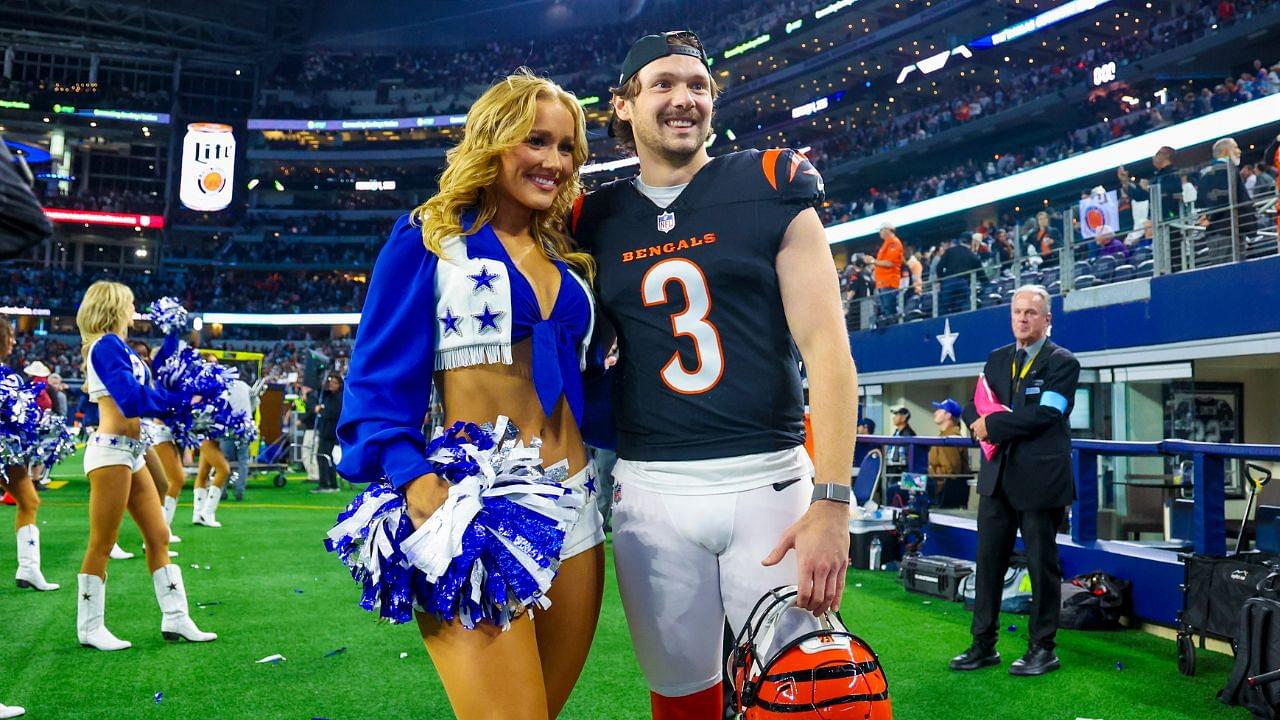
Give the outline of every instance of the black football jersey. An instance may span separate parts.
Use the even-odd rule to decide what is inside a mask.
[[[596,283],[602,310],[617,332],[620,352],[614,396],[620,457],[631,460],[691,460],[727,457],[786,449],[804,443],[802,390],[797,351],[786,323],[775,263],[786,229],[798,213],[823,201],[822,177],[799,152],[747,150],[717,157],[698,171],[676,200],[664,210],[640,193],[632,179],[615,181],[582,199],[569,222],[576,241],[597,259]]]

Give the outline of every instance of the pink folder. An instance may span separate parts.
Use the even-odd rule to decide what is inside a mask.
[[[1000,403],[985,378],[985,374],[980,374],[979,380],[974,395],[975,408],[980,416],[984,416],[998,412],[1009,412],[1010,408]],[[998,445],[984,440],[979,443],[985,458],[990,461],[996,452]]]

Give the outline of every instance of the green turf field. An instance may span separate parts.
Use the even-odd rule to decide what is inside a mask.
[[[177,546],[195,618],[202,628],[220,633],[220,640],[206,645],[164,643],[158,631],[159,614],[143,559],[112,562],[107,605],[108,628],[135,647],[109,654],[79,647],[75,635],[75,578],[87,532],[87,487],[74,457],[56,475],[72,482],[42,495],[41,523],[45,575],[64,589],[46,594],[17,590],[9,579],[15,566],[10,507],[0,506],[0,679],[0,702],[25,706],[31,718],[332,718],[445,718],[452,717],[414,626],[382,626],[356,607],[357,589],[337,560],[323,551],[320,540],[347,495],[312,495],[296,480],[279,490],[262,481],[251,484],[244,504],[225,500],[218,513],[224,529],[191,527],[189,503],[179,507],[174,529],[184,540]],[[1123,720],[1246,718],[1246,712],[1221,706],[1213,697],[1230,668],[1229,657],[1200,653],[1200,675],[1189,679],[1176,674],[1173,643],[1140,632],[1060,634],[1063,671],[1039,678],[1012,678],[1004,670],[1025,646],[1025,617],[1009,616],[1004,624],[1017,626],[1002,642],[1006,665],[965,675],[947,671],[946,660],[966,646],[969,616],[960,606],[905,593],[890,573],[851,572],[843,613],[849,624],[881,653],[898,719]],[[610,573],[598,635],[583,676],[562,717],[583,720],[647,717],[647,693],[631,651],[616,586]],[[140,552],[139,534],[127,517],[119,541],[128,550]],[[277,665],[254,662],[273,653],[288,659]],[[500,693],[501,668],[494,668],[494,687]]]

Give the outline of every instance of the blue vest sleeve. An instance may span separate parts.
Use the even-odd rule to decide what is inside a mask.
[[[336,470],[351,482],[373,482],[385,477],[397,488],[432,470],[425,453],[424,425],[430,402],[435,346],[435,275],[438,258],[424,247],[420,230],[403,216],[396,224],[375,265],[364,306],[343,394],[343,407],[336,431],[343,455]]]
[[[146,417],[162,414],[166,410],[168,395],[164,391],[142,384],[134,377],[129,350],[118,336],[109,334],[95,344],[90,354],[89,361],[116,405],[127,418]]]
[[[161,367],[165,361],[177,351],[179,344],[178,333],[176,331],[168,334],[165,338],[160,348],[152,358],[152,364],[153,368],[157,369]]]

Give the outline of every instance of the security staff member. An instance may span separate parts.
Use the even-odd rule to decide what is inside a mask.
[[[1001,662],[996,648],[1003,583],[1019,529],[1026,547],[1033,592],[1028,652],[1008,669],[1011,675],[1040,675],[1060,668],[1054,649],[1059,616],[1061,574],[1055,535],[1064,518],[1066,508],[1074,499],[1074,485],[1070,462],[1069,417],[1081,367],[1072,353],[1047,339],[1051,318],[1049,293],[1041,286],[1023,286],[1014,293],[1011,316],[1015,343],[995,350],[989,357],[983,373],[1000,403],[1011,410],[980,416],[972,402],[964,409],[964,418],[975,438],[998,445],[992,460],[983,459],[978,485],[979,494],[976,599],[971,629],[973,644],[949,663],[952,670],[974,670]]]

